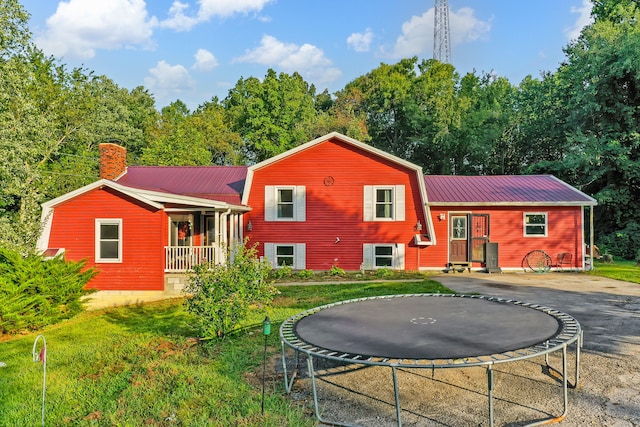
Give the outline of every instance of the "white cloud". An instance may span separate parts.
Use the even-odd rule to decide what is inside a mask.
[[[368,52],[374,36],[373,32],[368,28],[367,28],[364,33],[352,33],[347,39],[347,45],[357,52]]]
[[[208,21],[213,17],[227,18],[235,14],[247,14],[260,12],[266,5],[275,0],[199,0],[199,9],[192,17],[185,14],[189,6],[177,0],[175,0],[168,13],[169,18],[160,23],[161,27],[182,31],[190,30],[194,26],[200,23]],[[261,18],[261,20],[268,20],[268,18]]]
[[[212,53],[205,49],[199,49],[194,56],[195,62],[191,68],[202,71],[210,71],[219,65],[219,63],[215,56]]]
[[[195,87],[195,82],[191,77],[187,69],[181,65],[171,65],[163,60],[158,62],[154,68],[149,69],[149,76],[144,78],[144,85],[155,95],[162,98],[169,96],[179,95],[194,89]]]
[[[583,28],[588,25],[592,24],[592,19],[591,15],[592,5],[589,0],[582,0],[582,7],[571,7],[571,13],[579,14],[573,26],[565,30],[565,34],[569,40],[574,40],[578,39]]]
[[[269,35],[262,36],[260,47],[247,51],[245,55],[234,59],[233,62],[241,62],[256,63],[272,67],[277,67],[286,72],[298,72],[306,79],[318,84],[326,84],[335,81],[341,74],[340,70],[332,66],[332,61],[325,57],[324,52],[315,46],[308,44],[304,44],[300,46],[292,43],[286,44]]]
[[[60,1],[55,13],[47,19],[45,32],[36,39],[36,44],[48,54],[60,57],[75,58],[92,58],[95,54],[97,49],[106,49],[113,50],[125,47],[150,47],[153,29],[157,24],[156,18],[148,16],[144,0],[112,0],[106,1],[80,0]]]
[[[402,34],[398,37],[390,55],[393,57],[407,57],[415,55],[423,54],[433,49],[434,9],[432,8],[419,16],[412,16],[410,20],[402,24]],[[486,35],[490,31],[491,26],[490,22],[482,21],[474,16],[474,10],[469,8],[462,8],[457,11],[450,11],[449,18],[450,40],[451,46],[465,42],[474,41]]]
[[[173,3],[168,12],[169,18],[160,22],[160,26],[164,28],[169,28],[178,31],[188,31],[199,22],[197,19],[184,14],[184,10],[188,9],[189,5],[176,0]]]

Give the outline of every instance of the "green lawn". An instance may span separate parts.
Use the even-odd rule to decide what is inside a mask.
[[[610,278],[629,282],[638,283],[640,284],[640,268],[635,261],[617,261],[617,260],[611,263],[605,263],[597,260],[594,264],[594,269],[588,272],[588,274]]]
[[[265,313],[258,314],[237,334],[217,342],[202,343],[194,338],[190,315],[183,310],[180,299],[146,305],[84,313],[75,318],[41,331],[47,342],[46,425],[105,426],[314,426],[315,422],[309,410],[296,404],[284,394],[283,380],[271,364],[266,386],[265,415],[261,413],[261,387],[264,338],[261,333],[261,322]],[[31,352],[37,333],[0,340],[0,361],[7,365],[0,369],[0,426],[38,426],[41,422],[43,365],[32,361]],[[451,292],[438,283],[426,279],[415,283],[359,283],[343,285],[284,286],[279,288],[281,292],[268,313],[273,322],[272,333],[268,338],[268,355],[276,360],[280,350],[278,326],[286,318],[313,306],[346,299],[389,294]]]

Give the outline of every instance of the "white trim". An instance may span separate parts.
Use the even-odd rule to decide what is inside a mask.
[[[540,238],[548,237],[549,219],[548,212],[524,212],[522,217],[523,221],[523,237]],[[527,224],[526,220],[528,215],[544,215],[544,224]],[[544,234],[527,234],[527,226],[544,226]]]
[[[274,269],[282,268],[283,267],[277,264],[277,251],[278,247],[293,247],[293,264],[290,268],[297,270],[304,270],[306,267],[306,243],[264,243],[264,256],[271,264]]]
[[[120,218],[95,218],[95,232],[94,236],[95,250],[95,263],[123,263],[123,220]],[[100,229],[101,225],[118,225],[118,258],[102,258],[100,244],[103,239],[101,239],[101,231]]]
[[[363,262],[362,264],[364,269],[372,269],[372,270],[385,268],[389,268],[395,270],[404,270],[405,266],[405,249],[404,244],[400,243],[363,243]],[[391,266],[376,266],[376,258],[375,251],[376,247],[391,247],[392,250],[390,255],[391,259]]]
[[[406,208],[405,193],[405,185],[363,185],[363,221],[368,222],[375,221],[379,222],[394,221],[405,221],[405,212]],[[391,218],[376,216],[377,210],[377,190],[391,190]]]
[[[284,185],[266,185],[264,191],[264,220],[267,222],[275,221],[282,222],[304,222],[306,219],[306,186]],[[282,190],[292,190],[292,217],[285,217],[281,218],[277,216],[278,208],[278,192]]]

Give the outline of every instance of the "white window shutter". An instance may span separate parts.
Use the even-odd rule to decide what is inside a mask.
[[[275,219],[276,206],[275,193],[275,186],[265,186],[265,202],[264,206],[265,212],[265,221],[274,221]]]
[[[374,221],[374,208],[373,204],[374,196],[374,186],[365,185],[364,188],[363,216],[363,221]]]
[[[306,221],[306,186],[297,186],[295,191],[296,195],[295,202],[295,221],[299,221],[302,222]]]
[[[373,269],[374,265],[374,245],[372,244],[363,244],[363,265],[364,269]]]
[[[295,253],[294,268],[298,270],[304,270],[306,267],[306,244],[302,243],[295,244]]]
[[[405,221],[405,185],[396,185],[394,193],[395,193],[394,201],[395,203],[395,212],[394,219],[397,221]]]
[[[276,267],[275,244],[271,243],[265,243],[264,246],[264,256],[271,264],[275,269]]]
[[[395,246],[394,257],[393,268],[399,270],[404,270],[404,260],[405,256],[404,255],[405,251],[404,248],[404,244],[396,244]]]

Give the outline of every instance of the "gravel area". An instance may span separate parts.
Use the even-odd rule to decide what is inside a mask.
[[[511,273],[497,274],[475,273],[454,273],[436,277],[442,284],[460,293],[494,296],[541,304],[569,314],[578,320],[584,332],[578,388],[568,390],[569,401],[568,414],[559,424],[565,426],[602,426],[623,427],[640,426],[640,285],[576,273]],[[403,369],[398,371],[398,377],[403,426],[488,426],[487,383],[486,368],[469,367],[462,369]],[[397,426],[391,369],[379,367],[333,366],[319,366],[318,390],[321,415],[325,420],[361,426]],[[494,420],[496,426],[524,426],[562,413],[563,403],[560,376],[546,367],[543,356],[525,361],[496,365],[494,369]],[[290,396],[313,414],[313,401],[309,380],[302,369]],[[569,381],[574,382],[575,347],[571,346],[569,353]],[[557,352],[550,359],[551,367],[561,367],[561,353]]]

